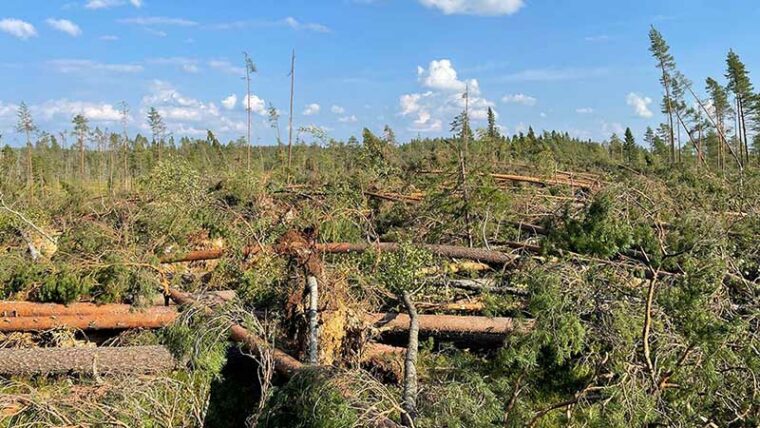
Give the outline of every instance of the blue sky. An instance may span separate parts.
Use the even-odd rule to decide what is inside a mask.
[[[461,108],[461,91],[470,85],[474,119],[480,119],[489,105],[497,111],[500,125],[510,133],[528,128],[567,131],[582,138],[602,139],[629,126],[638,134],[661,120],[658,104],[662,94],[648,49],[648,27],[654,23],[668,39],[680,68],[700,89],[706,76],[722,77],[726,52],[731,47],[741,55],[751,72],[760,68],[758,55],[760,5],[751,0],[718,2],[702,0],[576,1],[544,0],[271,0],[252,1],[80,0],[0,0],[0,131],[3,143],[18,144],[22,139],[13,130],[16,109],[21,100],[30,105],[39,127],[50,132],[67,131],[73,114],[84,113],[96,127],[120,130],[118,103],[125,100],[130,106],[129,131],[146,133],[145,112],[153,105],[163,114],[172,135],[204,136],[208,128],[227,140],[245,135],[245,90],[242,51],[250,52],[259,69],[253,77],[254,144],[274,144],[274,133],[267,122],[263,107],[271,103],[283,114],[279,124],[285,136],[288,110],[290,52],[297,51],[295,127],[319,126],[334,138],[345,139],[367,127],[378,132],[388,123],[404,141],[410,137],[447,135],[451,119]]]

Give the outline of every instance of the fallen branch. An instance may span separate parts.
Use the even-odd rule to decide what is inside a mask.
[[[513,333],[523,334],[532,331],[534,320],[518,320],[511,318],[494,318],[470,316],[438,315],[418,315],[419,321],[419,329],[421,333],[433,334],[437,333],[446,334],[478,334],[497,335],[501,336]],[[408,332],[410,320],[409,316],[405,314],[387,313],[389,314],[369,314],[364,317],[364,322],[388,332]]]
[[[0,375],[7,376],[19,376],[73,374],[85,375],[97,377],[101,375],[133,374],[153,374],[171,371],[175,366],[175,362],[169,351],[162,346],[137,346],[134,347],[56,348],[0,349]]]

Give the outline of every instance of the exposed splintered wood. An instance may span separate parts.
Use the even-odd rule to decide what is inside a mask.
[[[93,330],[117,330],[137,328],[151,329],[164,327],[172,323],[177,317],[176,308],[166,307],[153,307],[143,310],[134,310],[124,313],[105,313],[75,314],[36,316],[17,316],[0,318],[0,331],[7,332],[42,331],[61,327],[70,329]]]
[[[134,347],[65,348],[0,349],[0,375],[7,376],[21,376],[44,375],[73,374],[93,376],[124,374],[153,374],[171,371],[175,366],[175,362],[170,352],[162,346],[138,346]]]

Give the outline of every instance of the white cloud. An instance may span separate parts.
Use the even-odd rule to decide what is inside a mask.
[[[331,30],[326,26],[321,24],[313,23],[303,23],[299,21],[292,17],[288,17],[283,20],[284,24],[291,28],[295,30],[304,30],[317,32],[322,33],[327,33]]]
[[[122,6],[128,3],[137,8],[140,8],[142,5],[142,0],[129,0],[129,2],[122,0],[88,0],[85,5],[85,8],[93,10],[110,8]]]
[[[49,60],[47,63],[60,73],[83,73],[96,71],[101,72],[126,73],[138,73],[143,71],[143,67],[141,65],[129,64],[110,64],[102,63],[90,60],[70,59]]]
[[[509,94],[502,97],[501,101],[504,103],[519,104],[527,106],[535,106],[537,103],[537,98],[520,93],[517,94]]]
[[[69,120],[77,114],[81,114],[91,121],[96,122],[117,122],[121,120],[121,114],[118,108],[111,104],[80,101],[73,101],[66,99],[60,99],[56,100],[49,100],[39,105],[31,107],[32,112],[46,120],[57,119]]]
[[[589,107],[586,107],[582,108],[578,108],[574,111],[579,114],[590,114],[594,112],[594,109]]]
[[[232,110],[235,108],[237,101],[237,96],[234,94],[231,95],[222,100],[221,104],[228,110]]]
[[[103,41],[115,41],[119,40],[119,37],[114,35],[104,35],[99,37],[99,39]]]
[[[338,121],[342,123],[354,123],[358,122],[358,118],[354,115],[349,115],[351,116],[347,116],[339,118]]]
[[[314,103],[307,105],[304,111],[303,110],[303,115],[308,116],[310,116],[315,115],[319,113],[321,109],[321,105]]]
[[[473,80],[467,82],[459,80],[457,72],[454,68],[451,61],[447,59],[432,60],[427,69],[420,66],[417,69],[418,78],[422,84],[428,88],[442,90],[464,92],[467,85],[469,84],[471,90],[477,90],[478,86],[477,81]]]
[[[445,59],[431,61],[428,68],[418,67],[417,74],[419,83],[428,90],[424,92],[405,94],[399,98],[400,115],[413,118],[409,130],[415,132],[440,132],[444,130],[443,124],[448,122],[456,115],[465,110],[465,100],[463,96],[464,89],[469,86],[469,106],[470,118],[476,121],[485,119],[487,115],[487,109],[494,106],[492,102],[481,96],[479,84],[476,79],[466,80],[460,80],[457,72],[450,60]]]
[[[542,112],[538,115],[542,118],[546,118],[547,116],[548,115],[544,112]]]
[[[620,123],[616,122],[609,123],[603,121],[601,129],[602,135],[608,136],[614,133],[619,136],[624,133],[624,128]]]
[[[242,67],[233,65],[229,61],[223,60],[212,60],[208,62],[208,66],[214,69],[225,73],[230,74],[241,76],[245,75],[245,69]]]
[[[215,102],[205,102],[182,94],[174,86],[167,82],[157,80],[152,83],[148,94],[142,98],[140,116],[145,117],[149,108],[154,106],[163,117],[170,132],[180,135],[194,135],[203,136],[208,128],[221,135],[230,134],[243,135],[246,131],[246,123],[239,110],[223,110]],[[224,99],[221,104],[226,108]],[[255,98],[252,96],[252,105]],[[262,99],[261,105],[265,104]]]
[[[128,24],[142,26],[175,26],[190,27],[199,25],[196,21],[194,21],[182,18],[166,17],[153,16],[151,17],[141,17],[121,19],[117,22],[124,24]]]
[[[594,36],[588,36],[584,38],[584,41],[592,43],[599,43],[608,41],[611,39],[610,36],[606,35],[598,35]]]
[[[525,4],[525,0],[418,0],[425,6],[429,8],[437,8],[447,15],[458,14],[489,16],[511,15],[519,11]]]
[[[330,28],[322,24],[316,23],[305,23],[300,21],[291,16],[278,20],[242,20],[225,22],[209,25],[208,28],[219,30],[239,30],[247,28],[278,27],[287,27],[297,31],[309,31],[321,33],[327,33],[331,32]]]
[[[250,107],[252,112],[258,114],[262,116],[266,116],[268,114],[264,100],[253,94],[252,94],[250,98]],[[248,107],[248,99],[247,95],[242,98],[242,102],[241,106],[245,109],[249,108]]]
[[[34,26],[26,21],[11,18],[7,18],[0,20],[0,31],[4,32],[22,40],[26,40],[32,37],[37,37],[37,32]]]
[[[649,105],[653,102],[651,98],[647,97],[643,97],[635,93],[632,92],[627,95],[626,100],[627,105],[631,106],[634,110],[636,115],[641,118],[649,118],[653,117],[653,112],[649,109]]]
[[[45,21],[49,26],[57,30],[68,34],[73,37],[76,37],[82,34],[81,28],[76,24],[71,21],[64,19],[59,19],[49,18]]]
[[[345,108],[342,107],[337,105],[333,105],[331,108],[331,112],[335,114],[344,114],[345,112]]]

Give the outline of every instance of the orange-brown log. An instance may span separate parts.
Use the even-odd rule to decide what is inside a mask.
[[[53,375],[58,374],[102,375],[147,374],[165,373],[172,370],[175,366],[175,362],[170,352],[162,346],[138,346],[134,347],[103,347],[81,348],[39,348],[17,349],[0,349],[0,375],[11,376]]]
[[[6,301],[0,300],[0,318],[34,317],[88,315],[103,315],[103,316],[134,313],[153,308],[165,306],[165,300],[162,295],[158,295],[151,300],[151,306],[144,308],[126,304],[98,304],[86,302],[82,303],[73,303],[65,305],[60,304],[23,301]],[[221,302],[226,302],[236,299],[236,294],[234,290],[210,291],[203,295],[217,299]]]
[[[144,310],[134,310],[130,312],[122,313],[82,314],[53,315],[20,317],[6,317],[0,318],[0,331],[6,332],[21,331],[42,331],[60,327],[72,329],[91,330],[117,330],[137,328],[144,328],[148,329],[165,327],[173,322],[177,317],[176,308],[168,307],[152,307]]]

